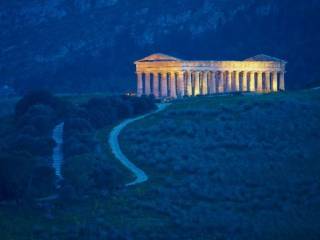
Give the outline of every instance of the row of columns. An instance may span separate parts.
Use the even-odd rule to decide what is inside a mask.
[[[192,96],[228,92],[268,92],[272,91],[285,90],[284,76],[284,72],[280,72],[280,76],[278,81],[278,72],[267,72],[225,71],[227,72],[220,71],[216,72],[208,71],[203,72],[197,71],[189,71],[185,72],[161,73],[137,73],[137,96],[145,95],[149,95],[153,94],[156,98],[163,97],[172,97],[170,98],[182,97],[185,95]],[[153,77],[153,81],[152,92],[151,89],[151,74]],[[143,80],[143,75],[145,76]]]

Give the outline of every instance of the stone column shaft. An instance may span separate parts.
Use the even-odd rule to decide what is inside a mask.
[[[150,81],[150,73],[146,73],[145,76],[145,95],[149,96],[151,94]]]
[[[255,76],[254,72],[250,72],[249,88],[250,93],[251,92],[254,92],[255,90]]]
[[[232,90],[232,75],[230,71],[228,71],[227,74],[227,80],[226,78],[227,82],[227,92],[231,92]]]
[[[222,72],[220,72],[219,80],[218,85],[218,91],[219,93],[223,93],[224,91],[224,73]]]
[[[155,98],[159,98],[160,93],[159,92],[159,78],[158,73],[154,73],[153,76],[153,96],[154,94]]]
[[[270,81],[270,72],[266,72],[265,75],[265,90],[266,92],[270,92],[270,84],[271,86]]]
[[[187,94],[188,96],[192,96],[192,75],[190,71],[188,71],[187,76]]]
[[[258,92],[262,92],[263,91],[262,86],[263,88],[262,83],[262,72],[258,72],[257,79],[257,90]]]
[[[138,97],[142,96],[143,92],[143,86],[142,73],[137,73],[137,95]]]
[[[201,91],[203,95],[207,95],[208,93],[208,72],[204,72],[203,74],[202,85],[202,91]]]
[[[235,90],[236,92],[240,91],[240,87],[239,76],[240,73],[237,71],[235,71]]]
[[[209,82],[210,83],[209,88],[210,88],[210,92],[211,94],[216,93],[216,73],[214,72],[213,71]]]
[[[280,74],[280,78],[279,89],[282,91],[286,90],[285,89],[285,73],[282,71]]]
[[[175,98],[177,97],[176,92],[176,86],[175,73],[171,73],[170,76],[170,97]]]
[[[167,74],[165,73],[161,73],[161,97],[167,97]]]
[[[183,97],[184,95],[184,80],[183,76],[184,78],[183,72],[178,72],[177,87],[178,97]]]
[[[247,72],[243,72],[242,79],[242,90],[243,92],[247,92],[248,90],[248,85],[247,87],[248,83],[247,85],[248,81],[248,74]]]
[[[272,90],[273,92],[277,92],[278,90],[277,76],[277,72],[272,72]]]
[[[195,72],[194,87],[194,95],[196,96],[200,94],[200,74],[199,72]]]

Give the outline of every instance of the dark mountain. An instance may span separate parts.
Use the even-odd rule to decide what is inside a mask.
[[[318,64],[320,33],[320,0],[312,0],[178,0],[172,1],[160,0],[11,0],[0,0],[0,83],[12,83],[20,92],[30,88],[47,87],[57,92],[100,91],[121,91],[135,88],[135,81],[133,61],[156,51],[187,59],[243,59],[262,53],[289,60],[287,83],[289,88],[300,88],[320,81],[320,71]]]

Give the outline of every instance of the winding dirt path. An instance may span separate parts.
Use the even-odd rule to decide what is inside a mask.
[[[147,175],[143,170],[139,168],[128,159],[121,150],[119,143],[118,137],[121,131],[129,124],[142,119],[165,109],[169,104],[158,104],[158,108],[156,111],[142,115],[138,117],[128,119],[124,121],[112,129],[109,136],[109,144],[114,155],[122,164],[132,172],[136,179],[135,180],[131,182],[126,184],[126,186],[129,186],[138,184],[144,182],[148,180],[148,176]]]

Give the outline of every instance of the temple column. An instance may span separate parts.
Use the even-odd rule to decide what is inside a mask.
[[[176,92],[176,86],[175,73],[171,73],[170,76],[170,97],[175,98],[177,97]]]
[[[187,85],[186,83],[187,87],[187,94],[188,96],[192,96],[192,73],[193,72],[189,71],[187,73]]]
[[[249,86],[249,90],[250,92],[254,92],[255,90],[255,74],[254,72],[250,72]]]
[[[239,74],[241,74],[237,71],[235,71],[235,91],[238,92],[240,91],[240,87]]]
[[[272,72],[272,90],[273,92],[277,92],[278,90],[277,76],[277,72]]]
[[[226,78],[227,84],[227,92],[231,92],[232,90],[232,76],[231,71],[228,71],[227,74],[227,80]]]
[[[284,80],[285,76],[285,73],[282,71],[280,74],[280,75],[279,90],[284,91],[285,89],[285,78]]]
[[[202,85],[202,93],[203,95],[207,95],[208,93],[208,72],[204,72],[203,74]]]
[[[161,73],[161,97],[167,97],[167,73]]]
[[[183,72],[178,72],[177,87],[177,91],[178,97],[183,97],[184,95],[184,83]]]
[[[137,95],[138,97],[142,96],[143,92],[143,86],[142,73],[138,72],[137,73]]]
[[[219,93],[223,93],[224,91],[224,74],[221,70],[218,84],[218,91]]]
[[[265,75],[265,90],[266,92],[270,92],[270,72],[266,72]]]
[[[194,90],[194,95],[196,96],[200,94],[200,72],[195,72],[195,74],[194,72],[195,76],[194,85],[195,83]]]
[[[153,94],[155,98],[159,98],[159,78],[158,73],[154,73],[153,76]]]
[[[243,72],[242,79],[242,92],[247,92],[248,90],[248,85],[247,87],[248,83],[247,85],[248,81],[248,74],[247,72]]]
[[[214,72],[213,71],[209,82],[210,94],[216,93],[216,78],[215,74],[217,73]]]
[[[150,73],[145,73],[145,95],[149,96],[151,94],[150,81]]]
[[[257,79],[257,90],[258,92],[262,92],[263,91],[262,80],[262,72],[258,72]]]

